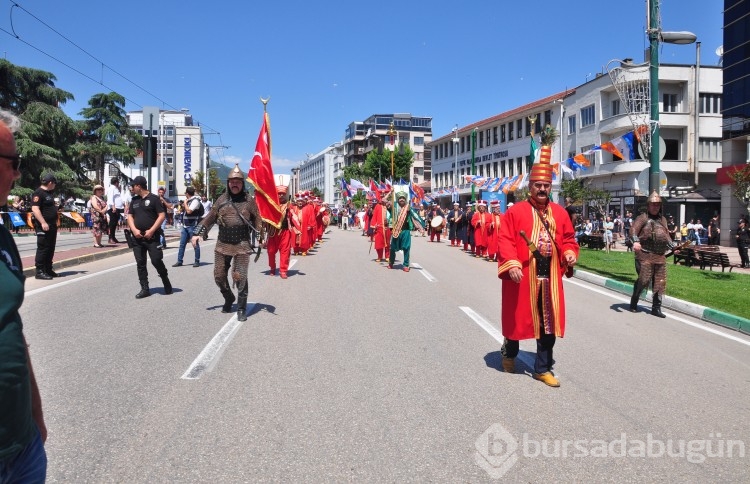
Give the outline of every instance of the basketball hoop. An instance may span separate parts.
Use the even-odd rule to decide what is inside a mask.
[[[613,85],[634,128],[634,131],[646,159],[651,155],[651,143],[652,123],[650,115],[650,104],[651,100],[649,63],[635,64],[615,59],[607,63],[607,70]]]

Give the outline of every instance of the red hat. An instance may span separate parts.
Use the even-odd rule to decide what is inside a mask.
[[[477,206],[482,206],[487,207],[487,201],[482,199],[477,201]]]
[[[553,176],[553,169],[550,163],[551,155],[551,146],[543,145],[540,150],[540,158],[539,163],[535,163],[532,167],[529,176],[529,183],[540,181],[551,183]]]
[[[493,208],[501,206],[500,205],[500,201],[495,199],[490,202],[490,204]]]

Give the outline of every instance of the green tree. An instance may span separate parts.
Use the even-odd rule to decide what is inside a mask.
[[[310,190],[313,196],[323,199],[323,194],[321,190],[317,187],[314,187]]]
[[[728,175],[732,181],[731,186],[731,195],[743,205],[747,211],[750,211],[750,165],[745,165],[734,170],[728,170]]]
[[[128,126],[126,115],[124,108],[126,98],[114,92],[108,94],[100,93],[92,96],[86,108],[82,109],[80,113],[84,118],[79,140],[74,147],[84,168],[95,172],[95,181],[102,182],[105,176],[105,165],[119,161],[126,165],[133,163],[143,143],[143,137]]]
[[[403,179],[409,182],[410,176],[410,170],[413,163],[414,153],[408,144],[400,143],[395,151],[387,149],[381,150],[374,150],[368,153],[367,157],[363,165],[363,173],[365,178],[372,178],[379,181],[382,181],[387,178],[395,180]],[[393,155],[393,167],[391,160],[392,153]]]
[[[31,193],[38,185],[41,174],[50,171],[55,173],[59,181],[58,188],[61,192],[80,196],[89,193],[87,179],[75,159],[74,152],[71,148],[75,141],[75,136],[78,128],[77,123],[64,114],[60,106],[75,98],[72,94],[55,86],[56,77],[50,72],[15,65],[4,59],[0,59],[0,107],[17,115],[22,121],[20,129],[16,134],[19,153],[24,159],[21,179],[13,190],[12,194],[25,195]]]
[[[561,197],[565,198],[569,198],[572,200],[574,205],[582,205],[587,196],[587,190],[582,179],[570,179],[561,181]]]

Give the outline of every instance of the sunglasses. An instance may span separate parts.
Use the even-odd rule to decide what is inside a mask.
[[[14,171],[18,171],[20,167],[21,162],[21,158],[20,155],[14,155],[12,156],[0,154],[0,158],[3,158],[11,161],[12,163],[12,167]]]

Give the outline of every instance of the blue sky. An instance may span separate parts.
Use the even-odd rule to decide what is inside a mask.
[[[212,152],[212,159],[248,168],[262,120],[260,97],[269,97],[275,173],[286,173],[302,159],[341,139],[348,124],[376,113],[407,113],[433,117],[433,137],[445,136],[457,123],[460,127],[578,85],[605,68],[610,59],[630,57],[641,62],[646,45],[646,0],[539,0],[530,3],[501,0],[355,2],[283,0],[259,2],[250,0],[178,1],[172,0],[115,2],[96,0],[14,0],[24,9],[12,8],[14,1],[0,0],[0,43],[4,57],[15,64],[50,71],[57,77],[56,86],[73,93],[76,99],[62,107],[74,119],[92,95],[113,90],[128,98],[127,111],[149,106],[171,109],[187,108],[204,127],[209,145],[230,147]],[[722,44],[722,0],[661,0],[662,29],[666,31],[688,30],[699,36],[702,65],[717,65],[716,48]],[[662,44],[660,55],[662,63],[695,63],[696,47]]]

